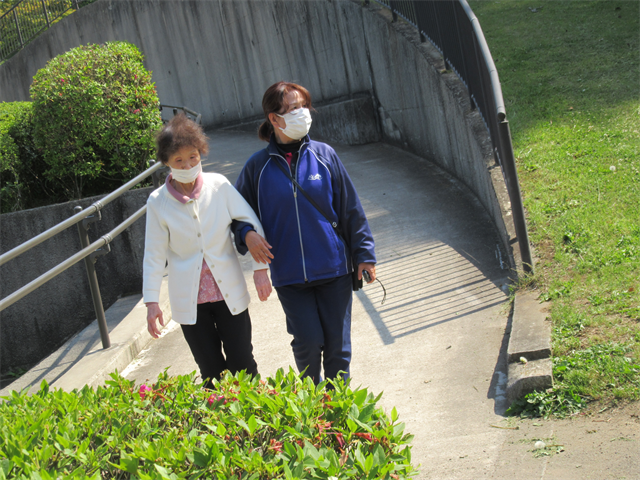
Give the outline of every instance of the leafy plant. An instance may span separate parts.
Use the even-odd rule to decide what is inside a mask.
[[[134,45],[124,42],[107,42],[107,44],[80,46],[53,59],[35,75],[30,91],[33,100],[35,145],[40,149],[47,166],[44,177],[61,184],[70,199],[109,191],[144,170],[153,151],[153,134],[160,126],[159,102],[150,73],[144,67],[142,54]]]
[[[9,130],[15,121],[15,117],[11,111],[7,112],[5,104],[0,104],[0,194],[2,211],[9,211],[22,208],[21,203],[22,195],[19,175],[17,171],[18,165],[18,149],[13,138],[9,135]]]
[[[302,381],[291,369],[286,375],[281,369],[274,377],[263,380],[240,373],[235,376],[228,374],[210,391],[194,385],[194,375],[174,377],[162,373],[155,384],[138,386],[114,373],[106,387],[88,388],[68,393],[60,390],[51,391],[45,382],[33,396],[13,392],[0,407],[0,478],[129,478],[286,479],[319,478],[398,479],[413,476],[409,443],[412,437],[405,434],[394,408],[390,419],[376,404],[379,399],[363,389],[353,390],[341,380],[336,381],[333,390],[325,390],[326,382],[316,388],[309,379]]]
[[[627,345],[610,343],[596,345],[564,355],[553,357],[553,375],[556,383],[554,387],[543,392],[534,392],[513,403],[507,411],[508,415],[519,415],[525,417],[546,417],[553,415],[560,417],[576,413],[585,408],[589,402],[611,391],[615,398],[640,399],[640,365],[636,364],[630,356],[631,348]]]
[[[571,390],[563,388],[554,387],[543,392],[533,392],[520,399],[516,400],[506,411],[506,415],[518,415],[525,418],[548,417],[553,414],[558,417],[562,417],[579,412],[587,405],[587,400]]]

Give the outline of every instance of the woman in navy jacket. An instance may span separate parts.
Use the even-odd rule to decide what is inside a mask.
[[[363,269],[368,271],[371,282],[375,280],[375,258],[373,237],[354,185],[334,149],[329,145],[309,139],[311,99],[309,92],[303,87],[293,83],[279,82],[266,89],[262,104],[266,119],[259,129],[259,137],[270,144],[250,157],[234,185],[258,215],[264,229],[266,241],[251,232],[251,224],[236,224],[235,232],[239,248],[248,249],[256,261],[270,263],[271,279],[286,314],[287,330],[293,337],[291,344],[298,369],[318,383],[322,380],[321,366],[326,378],[348,377],[351,357],[351,321],[352,289],[351,272],[356,269],[361,280]],[[323,214],[302,194],[280,167],[284,168],[319,206]]]

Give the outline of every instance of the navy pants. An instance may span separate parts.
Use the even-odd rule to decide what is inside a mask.
[[[276,287],[276,290],[286,316],[287,330],[293,337],[291,344],[297,367],[300,372],[306,370],[303,376],[310,376],[317,385],[322,380],[321,365],[324,369],[325,378],[336,378],[340,371],[345,379],[349,376],[349,368],[351,357],[351,324],[352,290],[351,275],[339,277],[307,283]]]
[[[237,315],[232,315],[224,301],[197,304],[197,320],[195,325],[181,325],[183,333],[198,366],[206,388],[212,388],[212,379],[220,380],[222,372],[227,369],[232,373],[244,370],[253,375],[258,374],[257,365],[253,356],[251,338],[251,322],[248,309]]]

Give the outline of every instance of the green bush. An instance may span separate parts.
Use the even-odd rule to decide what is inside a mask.
[[[19,154],[17,146],[9,131],[15,123],[15,111],[21,108],[16,104],[10,104],[0,103],[0,195],[2,212],[16,210],[23,208],[21,200],[20,178],[17,171]],[[9,109],[6,105],[10,105]]]
[[[0,103],[0,197],[1,213],[5,213],[33,207],[59,198],[60,192],[53,186],[48,185],[42,174],[45,165],[33,142],[33,111],[31,102],[13,102],[11,103]]]
[[[302,381],[291,369],[287,375],[280,369],[274,377],[262,380],[239,373],[235,377],[227,374],[214,390],[205,390],[194,384],[194,375],[174,377],[162,373],[154,385],[138,387],[114,373],[106,387],[87,388],[69,393],[59,390],[51,391],[44,381],[39,392],[31,396],[13,392],[0,407],[0,478],[103,478],[176,479],[180,478],[235,479],[401,479],[414,475],[409,446],[412,436],[403,434],[404,425],[397,422],[395,408],[389,418],[376,404],[379,399],[363,389],[352,390],[339,379],[334,390],[325,390],[324,384],[316,388],[309,379]]]
[[[150,73],[143,65],[143,56],[134,45],[124,42],[109,42],[78,47],[49,61],[45,67],[37,72],[30,89],[34,113],[34,141],[42,154],[47,167],[44,173],[45,179],[54,180],[65,190],[68,199],[105,193],[117,187],[145,169],[152,154],[154,133],[161,125],[159,102]]]
[[[6,213],[60,202],[68,199],[60,185],[55,179],[47,179],[43,173],[47,168],[42,155],[34,144],[33,111],[33,106],[31,102],[0,103],[0,213]]]

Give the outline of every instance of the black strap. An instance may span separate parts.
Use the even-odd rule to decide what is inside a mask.
[[[319,206],[309,195],[299,184],[291,175],[280,163],[278,160],[273,160],[276,164],[281,170],[292,182],[297,188],[307,199],[327,220],[338,234],[339,231],[337,222],[332,221],[324,212]]]

